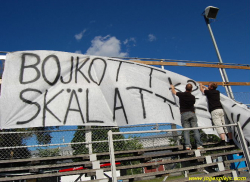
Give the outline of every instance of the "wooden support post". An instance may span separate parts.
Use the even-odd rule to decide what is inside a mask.
[[[201,154],[200,150],[195,150],[195,156],[197,157],[201,156]]]
[[[89,150],[89,154],[92,154],[93,153],[92,146],[92,142],[91,144],[92,140],[92,135],[91,126],[86,126],[85,128],[87,129],[85,135],[85,141],[89,143],[87,144],[86,145],[86,146]]]
[[[219,171],[225,171],[225,168],[223,163],[221,161],[219,164],[218,162],[218,167]]]
[[[212,163],[212,160],[211,156],[207,156],[205,157],[206,159],[206,163],[208,164]]]
[[[237,171],[233,170],[232,173],[233,178],[234,178],[238,177],[238,175]]]
[[[96,154],[91,154],[89,155],[90,161],[96,161],[97,159],[97,158]]]

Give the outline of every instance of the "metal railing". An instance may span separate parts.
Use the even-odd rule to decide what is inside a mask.
[[[0,160],[9,159],[16,159],[36,157],[44,157],[66,155],[88,154],[105,152],[109,152],[108,139],[108,134],[107,134],[109,130],[116,131],[137,131],[148,130],[165,129],[169,129],[174,128],[175,125],[167,123],[161,123],[163,124],[155,123],[157,124],[137,125],[133,125],[117,127],[102,127],[68,126],[59,127],[37,128],[16,129],[4,130],[0,130]],[[157,136],[153,138],[148,139],[149,136],[141,135],[143,136],[132,136],[127,135],[125,136],[121,135],[115,138],[116,142],[116,150],[123,150],[125,146],[125,142],[127,148],[133,148],[134,143],[132,142],[135,138],[143,140],[143,146],[153,145],[158,138],[171,137],[172,133],[166,133],[163,135]]]
[[[116,167],[115,160],[115,156],[114,141],[113,137],[117,135],[139,134],[152,133],[172,132],[177,132],[189,130],[195,130],[212,128],[223,127],[235,127],[237,132],[239,136],[239,143],[241,148],[242,148],[244,156],[245,156],[246,162],[248,168],[249,170],[250,162],[250,157],[248,148],[245,140],[241,126],[239,122],[234,124],[216,126],[206,127],[197,127],[191,128],[173,129],[164,130],[146,131],[128,132],[112,132],[111,130],[108,132],[109,146],[110,159],[111,165],[112,177],[112,181],[115,182],[117,181]]]

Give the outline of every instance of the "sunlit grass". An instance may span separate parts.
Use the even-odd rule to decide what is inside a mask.
[[[162,182],[165,177],[159,177],[157,178],[145,180],[141,180],[136,182]],[[184,175],[179,175],[181,176],[169,176],[166,181],[171,180],[182,178],[184,178]]]

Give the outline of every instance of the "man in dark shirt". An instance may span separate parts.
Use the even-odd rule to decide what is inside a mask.
[[[195,97],[191,94],[192,90],[192,84],[187,84],[186,87],[186,91],[184,92],[176,92],[174,87],[175,86],[171,85],[171,89],[173,94],[178,96],[179,98],[180,108],[181,118],[181,122],[183,127],[186,128],[198,127],[197,120],[197,118],[195,114],[194,103],[195,105]],[[189,130],[185,130],[184,133],[184,138],[186,150],[191,150],[190,138],[189,134]],[[196,141],[197,149],[203,149],[201,140],[200,139],[200,134],[198,130],[194,130],[195,139]]]
[[[225,121],[223,108],[220,101],[220,93],[217,89],[216,91],[217,85],[218,84],[211,82],[208,87],[206,87],[200,83],[200,88],[201,92],[205,94],[208,100],[209,110],[209,111],[211,114],[212,120],[215,126],[224,125],[226,124]],[[225,133],[228,133],[229,140],[230,144],[233,144],[232,135],[232,133],[228,131],[226,127],[218,127],[216,129],[221,139],[221,143],[220,141],[219,145],[225,146]]]

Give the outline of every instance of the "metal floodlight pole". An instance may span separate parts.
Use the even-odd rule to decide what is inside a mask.
[[[211,18],[215,19],[218,11],[219,10],[218,8],[210,6],[205,9],[204,18],[208,28],[214,45],[217,55],[218,58],[220,63],[223,63],[218,47],[216,42],[210,25],[209,18]],[[227,76],[226,71],[224,68],[219,68],[219,69],[223,82],[229,82],[229,80]],[[234,96],[232,91],[231,86],[227,85],[225,85],[225,87],[227,94],[229,98],[234,99]],[[209,14],[209,10],[211,10],[212,13]]]

